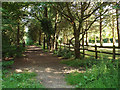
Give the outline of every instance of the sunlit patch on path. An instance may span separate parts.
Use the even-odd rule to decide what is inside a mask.
[[[45,54],[40,48],[34,46],[30,46],[29,48],[28,46],[28,50],[25,53],[25,57],[16,59],[14,65],[13,64],[13,68],[16,72],[20,73],[24,71],[31,72],[36,72],[37,74],[37,79],[40,80],[43,85],[47,88],[75,88],[72,86],[67,84],[64,78],[65,78],[65,74],[68,74],[72,72],[77,72],[75,71],[83,73],[84,71],[73,68],[60,63],[60,59],[57,58],[59,57],[55,57],[51,55],[52,54],[46,52]]]

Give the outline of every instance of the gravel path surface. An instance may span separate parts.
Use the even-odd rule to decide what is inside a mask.
[[[78,69],[72,68],[74,67],[69,67],[65,65],[60,63],[61,58],[60,60],[58,57],[54,56],[52,56],[52,54],[47,52],[43,52],[39,47],[31,46],[30,45],[25,53],[25,56],[21,58],[17,58],[16,57],[15,62],[13,66],[13,69],[17,72],[21,72],[25,71],[32,72],[36,72],[37,74],[37,78],[40,82],[43,85],[47,88],[74,88],[74,86],[68,85],[65,80],[65,74],[69,74],[68,73],[76,71]]]

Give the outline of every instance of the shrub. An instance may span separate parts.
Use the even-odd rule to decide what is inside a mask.
[[[13,65],[14,61],[2,61],[2,67],[7,67]]]
[[[68,75],[66,75],[66,79],[68,83],[76,86],[76,88],[117,88],[118,86],[118,62],[116,61],[112,62],[112,60],[105,60],[107,61],[103,61],[99,62],[96,66],[95,63],[92,67],[92,68],[87,69],[85,73],[81,73],[75,72],[76,73],[71,73]]]
[[[60,56],[66,59],[71,58],[73,55],[73,53],[67,49],[61,49],[56,52],[53,52],[57,54],[57,56]]]
[[[16,45],[10,45],[12,46],[8,45],[5,45],[7,46],[3,46],[2,49],[3,49],[2,52],[2,56],[3,58],[8,57],[14,57],[12,58],[17,57],[23,56],[22,55],[22,54],[25,50],[25,46],[24,48],[21,44],[19,47],[19,48],[18,50]]]

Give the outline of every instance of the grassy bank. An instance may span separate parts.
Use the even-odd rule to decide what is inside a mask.
[[[68,84],[75,85],[77,89],[78,88],[118,88],[118,60],[115,60],[113,63],[112,60],[101,60],[93,61],[88,58],[89,59],[84,60],[86,59],[82,60],[71,60],[63,61],[61,62],[70,66],[76,67],[80,68],[78,67],[85,67],[86,71],[85,73],[79,73],[77,72],[71,73],[65,76],[67,77],[65,78]]]

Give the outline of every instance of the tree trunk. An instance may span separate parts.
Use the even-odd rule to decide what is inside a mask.
[[[47,19],[48,17],[48,16],[47,13],[48,15],[47,10],[47,6],[45,6],[44,9],[44,15]],[[45,35],[44,37],[44,50],[45,48]],[[48,48],[48,42],[47,44],[47,50]],[[46,36],[47,38],[47,35]]]
[[[74,32],[75,42],[75,48],[74,46],[75,54],[75,58],[80,58],[80,49],[79,36],[79,29],[78,31],[74,22],[73,25]]]
[[[88,45],[88,35],[86,31],[86,45]]]
[[[45,49],[45,35],[44,33],[44,38],[43,45],[43,49]]]
[[[55,28],[53,39],[53,49],[55,49],[55,36],[56,38],[55,34],[56,36],[57,27],[57,23],[58,15],[56,10],[56,16],[55,21],[55,25],[54,30]]]
[[[84,57],[84,34],[82,34],[83,39],[82,41],[82,45],[83,53],[83,59]],[[83,33],[83,27],[82,29],[82,33]]]
[[[44,10],[44,14],[46,18],[48,18],[47,11],[47,7],[45,5]]]
[[[39,31],[39,45],[41,45],[41,31]]]
[[[57,23],[55,23],[55,30],[53,38],[53,48],[55,48],[55,36],[57,28]]]
[[[56,38],[55,48],[56,52],[58,48],[58,41],[57,43],[58,37],[57,35]]]
[[[50,42],[51,36],[47,36],[47,49],[50,49]]]
[[[20,24],[18,22],[18,26],[17,35],[17,48],[19,48],[19,47],[20,42],[19,44],[20,40],[19,38],[21,37],[19,37],[20,35],[19,36],[20,32]]]
[[[101,12],[100,13],[100,46],[102,46],[102,23]]]
[[[79,39],[79,35],[75,35],[75,58],[80,58],[80,48]]]
[[[118,47],[120,47],[120,33],[119,26],[119,22],[118,17],[119,19],[118,10],[117,8],[116,10],[116,16],[117,24],[117,28],[118,40]]]
[[[112,23],[113,27],[112,28],[113,40],[113,47],[115,45],[115,41],[114,32],[114,17],[112,17]]]

